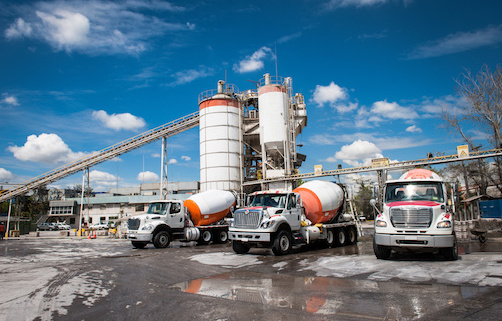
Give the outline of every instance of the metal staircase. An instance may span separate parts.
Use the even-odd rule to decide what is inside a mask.
[[[143,146],[163,137],[169,137],[198,126],[199,122],[199,111],[193,113],[180,118],[135,136],[114,145],[108,147],[78,160],[66,164],[36,177],[21,184],[14,186],[0,195],[0,202],[6,201],[24,193],[41,185],[48,184],[85,169]]]

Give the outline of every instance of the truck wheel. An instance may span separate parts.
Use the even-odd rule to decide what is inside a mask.
[[[374,253],[378,260],[379,259],[389,259],[391,255],[391,248],[385,246],[377,245],[374,239],[373,241],[373,245]]]
[[[452,261],[458,260],[458,246],[456,237],[455,236],[453,247],[449,248],[442,248],[440,251],[443,256],[445,260]]]
[[[223,230],[220,230],[216,232],[215,239],[214,241],[217,243],[223,244],[221,243],[226,243],[228,239],[228,235],[227,231]]]
[[[198,244],[201,245],[205,245],[209,244],[213,237],[213,236],[210,230],[203,230],[201,233],[200,237],[197,241]]]
[[[347,244],[353,244],[357,243],[357,231],[355,227],[354,226],[350,226],[348,227],[347,228],[347,233],[346,231],[347,239]]]
[[[166,231],[160,231],[156,234],[155,235],[153,241],[154,246],[157,248],[167,248],[170,243],[170,234]]]
[[[336,229],[335,230],[335,241],[337,246],[345,246],[347,241],[347,238],[345,230],[342,228],[338,228]]]
[[[232,241],[232,247],[235,253],[240,254],[245,254],[249,251],[250,247],[249,245],[244,243],[240,241]]]
[[[284,230],[283,230],[278,233],[278,234],[276,238],[273,243],[272,250],[274,254],[278,256],[287,254],[291,251],[292,247],[292,239],[291,235],[288,231]]]
[[[133,247],[139,249],[144,249],[147,244],[147,242],[133,241],[131,241]]]
[[[325,244],[327,247],[331,247],[334,246],[335,242],[335,237],[333,229],[327,229],[326,235]]]

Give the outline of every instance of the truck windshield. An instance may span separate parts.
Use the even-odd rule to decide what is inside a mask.
[[[251,201],[250,206],[264,206],[280,208],[284,208],[286,204],[287,194],[258,194],[253,197]]]
[[[385,199],[385,203],[400,201],[420,200],[440,202],[444,202],[444,196],[442,186],[442,184],[438,182],[413,182],[411,183],[388,183],[386,188]]]
[[[158,202],[160,203],[151,203],[147,211],[147,214],[154,214],[165,215],[166,213],[166,211],[169,207],[170,203],[162,202]]]

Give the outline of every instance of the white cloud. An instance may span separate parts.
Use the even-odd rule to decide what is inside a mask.
[[[348,7],[367,7],[385,3],[389,1],[390,0],[330,0],[325,4],[325,8],[329,10],[334,9]]]
[[[112,185],[116,184],[117,178],[117,176],[106,172],[96,170],[92,170],[89,174],[89,177],[90,181],[97,182],[102,185],[104,184],[107,185],[112,184]]]
[[[358,103],[349,102],[345,101],[349,98],[346,87],[345,89],[336,84],[332,81],[328,86],[316,85],[311,101],[317,104],[318,106],[322,106],[327,103],[333,108],[334,108],[340,113],[346,113],[354,110],[358,108]]]
[[[168,164],[175,164],[179,162],[175,159],[173,158],[172,158],[173,159],[169,159]]]
[[[313,96],[313,101],[320,106],[324,105],[326,103],[334,104],[338,101],[347,99],[348,95],[346,89],[342,88],[333,82],[333,81],[327,86],[316,85],[316,87]]]
[[[26,37],[48,42],[55,50],[77,51],[87,54],[122,54],[137,55],[146,50],[153,42],[154,38],[176,32],[193,30],[196,26],[191,23],[172,23],[158,18],[155,14],[162,11],[169,11],[174,13],[184,11],[184,7],[176,6],[164,1],[138,1],[134,0],[116,1],[110,1],[98,0],[90,1],[68,0],[70,1],[37,2],[28,8],[20,6],[19,10],[24,12],[23,16],[16,19],[5,32],[6,37],[10,40]]]
[[[15,106],[19,105],[19,103],[16,97],[5,93],[2,95],[5,97],[2,101],[3,103]]]
[[[14,178],[14,175],[9,171],[3,168],[0,168],[0,181],[8,182]]]
[[[22,18],[18,18],[5,32],[5,35],[7,39],[13,39],[20,38],[26,36],[30,36],[32,33],[32,28],[30,23],[26,23]]]
[[[213,75],[214,73],[213,69],[205,67],[206,66],[201,66],[198,70],[196,69],[190,69],[176,72],[171,76],[177,79],[173,82],[168,85],[170,86],[174,86],[189,83],[197,79],[202,78],[204,78]]]
[[[238,73],[243,73],[252,72],[263,68],[264,64],[263,60],[269,56],[273,56],[272,50],[269,48],[264,46],[259,49],[250,56],[248,56],[237,64],[234,63],[233,70]]]
[[[470,32],[461,32],[448,35],[441,39],[436,40],[424,45],[420,46],[415,49],[408,55],[408,59],[421,59],[446,55],[470,50],[485,46],[491,45],[502,42],[502,25],[492,27],[487,27],[487,28]]]
[[[341,160],[346,163],[352,166],[357,166],[370,165],[371,159],[383,157],[379,148],[375,144],[367,141],[358,140],[349,145],[344,145],[339,151],[335,153],[334,157],[330,157],[325,161],[331,162],[335,162]]]
[[[52,133],[50,134],[43,133],[39,135],[29,135],[25,144],[21,147],[15,146],[10,146],[6,149],[13,153],[14,157],[19,160],[26,161],[41,162],[51,164],[55,164],[63,162],[70,162],[76,160],[85,156],[85,153],[80,152],[74,153],[68,146],[57,134]]]
[[[181,156],[181,159],[185,161],[190,161],[191,159],[191,157],[187,156]]]
[[[418,118],[418,114],[411,108],[407,107],[403,107],[395,102],[390,103],[385,100],[383,101],[379,101],[374,103],[371,109],[371,113],[373,113],[383,118],[392,119],[414,119]]]
[[[90,23],[88,18],[80,13],[72,12],[59,9],[54,11],[54,14],[38,11],[35,14],[41,19],[45,29],[44,37],[51,45],[59,50],[63,49],[69,52],[74,48],[78,48],[87,44],[89,40],[88,35],[90,31]]]
[[[100,121],[107,127],[117,131],[120,130],[136,130],[145,127],[146,123],[143,118],[135,116],[129,113],[115,114],[108,115],[103,109],[98,111],[93,111],[92,117]]]
[[[406,128],[406,132],[415,133],[421,133],[422,131],[423,130],[415,125],[411,125],[413,126],[410,126]]]
[[[139,181],[144,182],[159,182],[160,180],[159,176],[157,174],[150,171],[144,171],[146,172],[141,172],[138,174],[136,179]]]

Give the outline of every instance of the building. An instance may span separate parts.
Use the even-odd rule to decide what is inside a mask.
[[[116,188],[112,188],[106,193],[97,193],[90,197],[83,197],[83,203],[81,197],[64,198],[63,200],[51,200],[49,203],[49,212],[39,223],[43,221],[50,222],[64,222],[75,229],[79,229],[79,218],[82,217],[83,226],[106,222],[118,222],[130,216],[142,214],[147,211],[149,202],[154,201],[159,199],[159,183],[149,183],[143,184],[139,187]],[[185,200],[191,195],[198,192],[199,182],[174,182],[168,184],[170,194],[167,195],[169,199]]]

